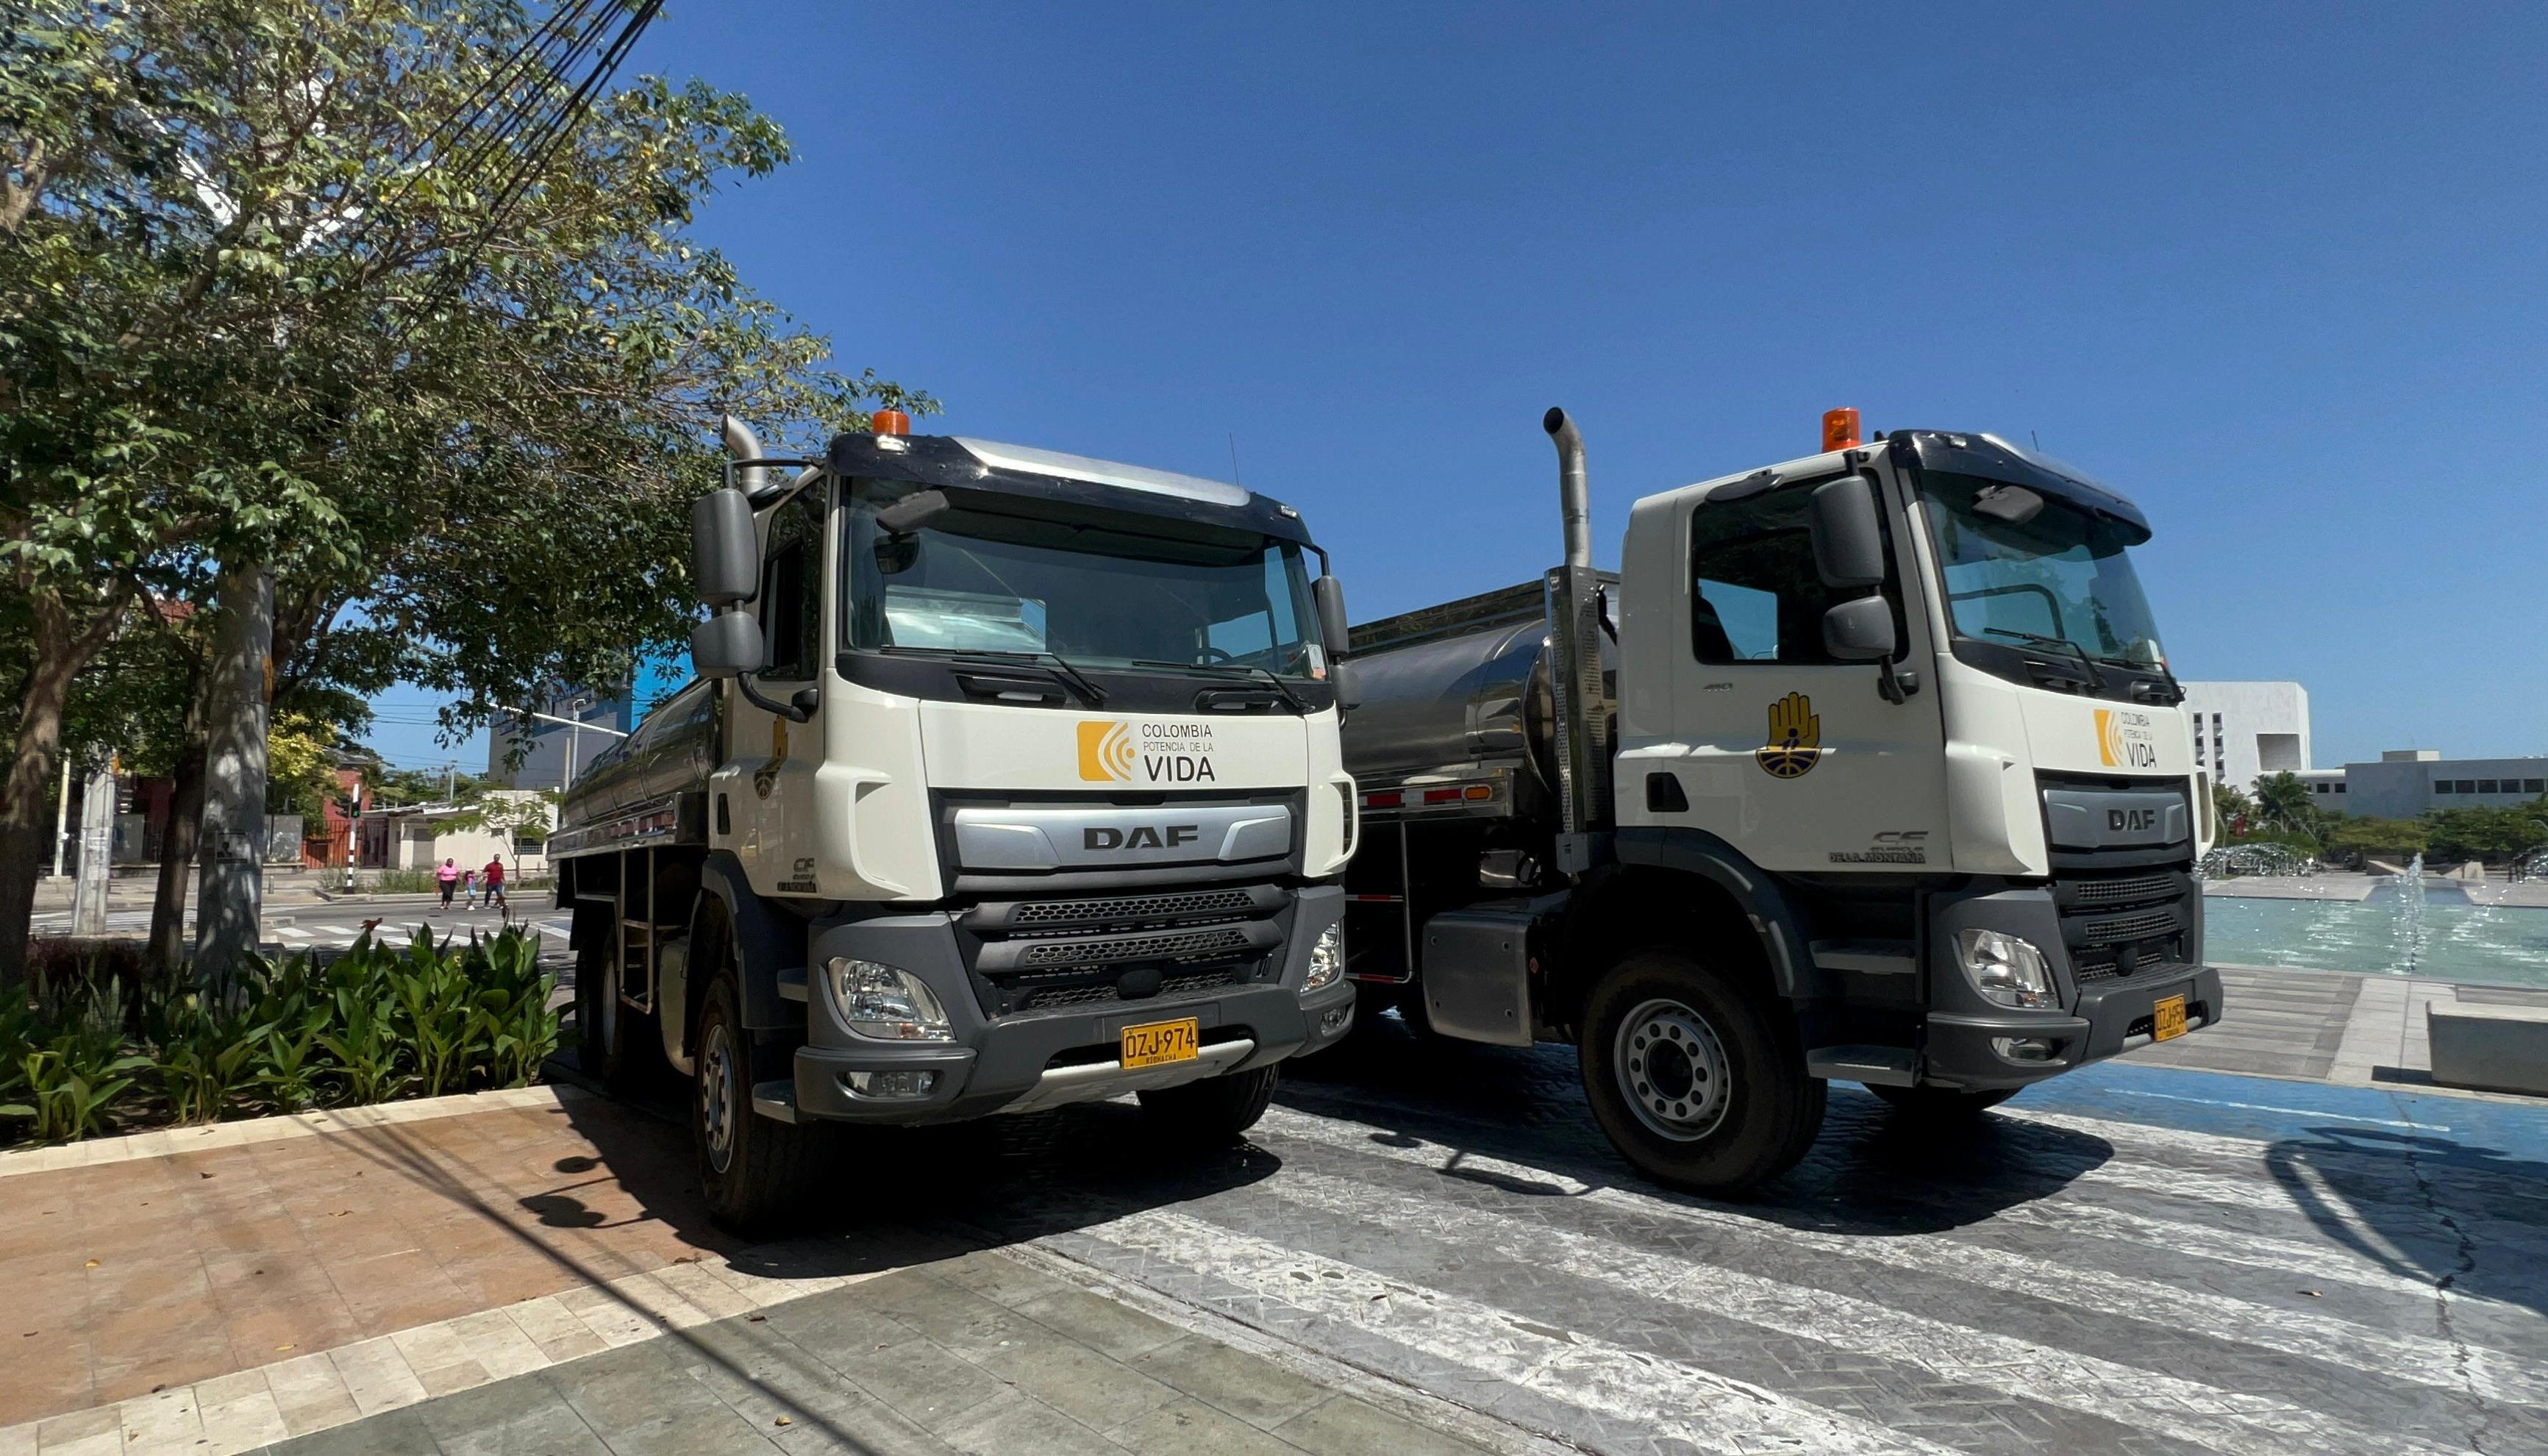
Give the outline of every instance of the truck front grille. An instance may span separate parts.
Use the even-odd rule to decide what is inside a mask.
[[[1238,927],[1217,927],[1200,930],[1127,938],[1111,937],[1100,940],[1061,940],[1040,941],[1027,945],[1018,962],[1027,968],[1038,968],[1077,964],[1092,965],[1138,961],[1179,960],[1249,950],[1251,939]]]
[[[2102,879],[2082,879],[2073,884],[2073,902],[2082,907],[2127,906],[2174,898],[2181,892],[2177,879],[2168,873],[2132,875]]]
[[[1019,1010],[1041,1010],[1064,1006],[1112,1003],[1124,1000],[1117,985],[1112,982],[1026,990],[1019,1001]],[[1144,1001],[1166,1001],[1238,983],[1238,975],[1233,969],[1223,968],[1188,974],[1163,977],[1155,997],[1139,998]]]
[[[2105,947],[2173,933],[2179,928],[2178,915],[2173,907],[2132,915],[2087,921],[2080,929],[2079,944],[2091,947]]]
[[[1011,914],[1010,924],[1021,929],[1080,925],[1131,925],[1203,916],[1241,915],[1255,906],[1248,889],[1231,888],[1165,894],[1029,902],[1018,905]]]

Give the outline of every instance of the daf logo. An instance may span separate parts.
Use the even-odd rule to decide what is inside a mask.
[[[1108,826],[1091,826],[1083,830],[1083,848],[1092,851],[1158,849],[1173,848],[1195,843],[1200,839],[1200,825],[1169,825],[1162,828],[1139,825],[1129,830]]]
[[[2131,808],[2127,809],[2108,809],[2107,814],[2110,832],[2142,832],[2156,829],[2158,824],[2157,810],[2147,808]]]

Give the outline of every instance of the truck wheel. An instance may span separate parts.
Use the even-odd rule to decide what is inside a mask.
[[[625,1006],[619,999],[619,979],[607,914],[592,917],[595,924],[580,938],[577,955],[576,1003],[579,1028],[579,1063],[585,1073],[603,1083],[612,1092],[624,1095],[640,1091],[649,1069],[660,1064],[660,1056],[649,1058],[658,1046],[652,1019]]]
[[[1970,1119],[2012,1097],[2018,1088],[1978,1091],[1933,1086],[1907,1087],[1869,1085],[1866,1088],[1904,1117],[1943,1123]]]
[[[1587,1006],[1579,1053],[1584,1085],[1595,1118],[1620,1151],[1647,1176],[1671,1186],[1707,1194],[1736,1194],[1787,1170],[1811,1146],[1823,1121],[1827,1084],[1809,1075],[1784,1008],[1712,967],[1671,952],[1645,951],[1630,955],[1600,978]]]
[[[1278,1066],[1269,1066],[1208,1078],[1170,1088],[1138,1092],[1138,1096],[1145,1115],[1160,1126],[1168,1136],[1181,1141],[1216,1144],[1233,1141],[1256,1123],[1265,1111],[1278,1082]]]
[[[751,1092],[757,1073],[772,1072],[773,1048],[756,1048],[753,1034],[741,1024],[731,970],[719,973],[708,991],[698,1030],[692,1118],[703,1194],[715,1223],[735,1232],[762,1233],[804,1212],[814,1164],[810,1151],[815,1130],[762,1116],[753,1111]]]

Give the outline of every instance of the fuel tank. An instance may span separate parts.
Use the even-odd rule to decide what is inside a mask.
[[[1516,802],[1547,803],[1556,780],[1555,720],[1545,588],[1535,582],[1357,626],[1344,670],[1356,704],[1344,717],[1342,743],[1346,768],[1366,793],[1422,775],[1465,776],[1490,764],[1511,769],[1539,792],[1516,796]],[[1605,688],[1609,683],[1609,648],[1604,644]]]
[[[561,830],[576,828],[608,818],[622,810],[683,790],[703,790],[722,757],[720,746],[720,699],[714,682],[696,681],[657,705],[631,737],[616,742],[593,760],[565,794],[559,818]]]

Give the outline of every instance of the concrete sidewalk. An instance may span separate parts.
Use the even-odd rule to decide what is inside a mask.
[[[2464,1096],[2497,1096],[2432,1086],[2425,1007],[2433,1003],[2471,1002],[2548,1006],[2548,990],[2465,984],[2435,979],[2258,966],[2223,966],[2222,973],[2228,1006],[2223,1023],[2165,1045],[2148,1046],[2130,1054],[2132,1060],[2152,1064],[2353,1085],[2411,1086]]]
[[[829,1231],[756,1246],[710,1228],[692,1185],[687,1138],[654,1119],[569,1088],[543,1087],[158,1133],[0,1154],[0,1287],[10,1290],[9,1363],[0,1369],[0,1456],[239,1452],[283,1440],[305,1451],[1282,1451],[1425,1453],[1533,1448],[1493,1420],[1283,1352],[1249,1353],[1190,1310],[1175,1323],[1093,1291],[1058,1260],[984,1250],[978,1238],[887,1217],[835,1219]]]

